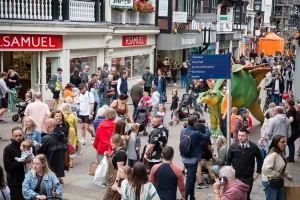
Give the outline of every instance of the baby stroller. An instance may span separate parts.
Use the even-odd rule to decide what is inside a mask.
[[[198,98],[198,94],[192,93],[191,92],[184,94],[182,97],[181,103],[180,103],[178,111],[178,115],[180,120],[186,118],[187,118],[191,115],[189,111],[189,106]],[[195,107],[195,111],[200,113],[203,114],[203,112],[199,104],[196,104]],[[173,117],[172,115],[171,117]]]
[[[17,114],[16,114],[12,116],[12,120],[15,122],[19,120],[20,117],[22,122],[23,119],[25,110],[28,104],[27,102],[20,99],[19,102],[20,103],[16,103],[16,107],[18,108]]]
[[[143,132],[143,135],[145,136],[149,135],[148,134],[146,130],[147,126],[147,121],[149,114],[151,111],[151,107],[145,106],[147,105],[141,105],[143,106],[139,109],[138,110],[134,118],[134,122],[138,124],[139,124],[139,132]]]

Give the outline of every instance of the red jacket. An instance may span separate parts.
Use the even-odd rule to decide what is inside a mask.
[[[97,154],[104,154],[105,150],[106,151],[112,150],[111,149],[110,139],[114,130],[115,124],[115,122],[110,120],[106,120],[108,119],[101,121],[96,131],[96,134],[94,142],[94,147],[97,151]]]

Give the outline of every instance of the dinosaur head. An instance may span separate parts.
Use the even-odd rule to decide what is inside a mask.
[[[211,92],[206,92],[200,93],[198,100],[201,103],[205,103],[210,106],[213,106],[218,104],[220,104],[218,103],[222,101],[222,96],[220,91],[209,91]]]

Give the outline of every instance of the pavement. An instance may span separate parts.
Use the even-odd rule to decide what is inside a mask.
[[[63,186],[64,193],[62,198],[70,200],[98,200],[103,199],[106,190],[94,184],[93,183],[93,177],[88,175],[90,165],[96,158],[96,153],[91,143],[90,142],[91,138],[88,134],[87,143],[84,147],[84,151],[81,156],[77,156],[74,160],[74,167],[68,172],[66,172],[66,177],[63,178],[65,183]],[[3,165],[3,150],[6,145],[9,144],[9,140],[11,135],[11,129],[15,126],[21,126],[21,122],[12,122],[11,116],[15,113],[9,112],[4,115],[5,119],[9,123],[0,123],[0,134],[3,138],[0,142],[0,165]],[[175,152],[173,163],[178,166],[182,167],[181,159],[179,155],[179,132],[183,126],[183,122],[181,122],[177,125],[169,126],[170,137],[169,138],[168,144],[174,148]],[[251,199],[256,200],[261,200],[265,199],[265,196],[261,182],[261,175],[258,180],[254,182],[254,183],[251,195]],[[298,156],[296,159],[296,163],[288,163],[287,168],[293,177],[294,177],[295,183],[300,184],[300,160]],[[197,200],[214,200],[214,192],[211,184],[208,189],[195,189]],[[250,140],[256,143],[260,137],[261,124],[253,118],[253,129]],[[142,144],[143,147],[147,142],[148,137],[140,135]],[[174,87],[169,87],[168,85],[167,90],[168,99],[170,102],[171,92]],[[185,88],[177,88],[179,92],[180,99],[185,92]],[[167,120],[169,123],[170,115],[169,106],[166,104],[167,112]],[[209,114],[204,112],[204,119],[209,122]],[[265,91],[261,90],[261,100],[265,99]],[[133,108],[131,104],[128,111],[132,112]],[[299,146],[299,142],[297,139],[296,144],[296,150]],[[178,193],[178,198],[181,198],[180,193]],[[148,132],[152,129],[148,127]],[[193,112],[192,108],[190,112]]]

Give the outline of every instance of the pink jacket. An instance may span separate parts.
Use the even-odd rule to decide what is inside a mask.
[[[239,180],[237,179],[233,181],[232,185],[228,188],[226,190],[222,195],[221,200],[247,200],[247,192],[249,191],[250,187]]]

